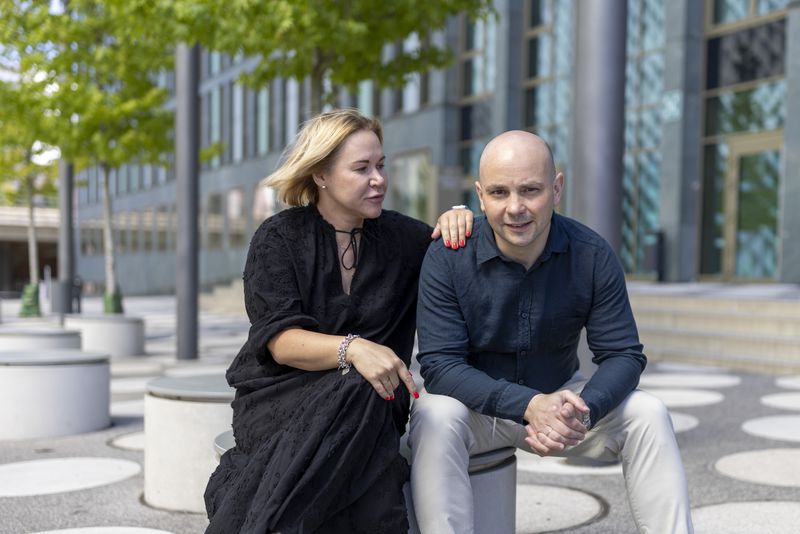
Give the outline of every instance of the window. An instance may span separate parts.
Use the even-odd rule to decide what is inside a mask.
[[[433,168],[430,155],[427,151],[414,153],[393,158],[391,164],[391,195],[393,209],[419,220],[433,222],[431,209],[435,202],[432,192],[435,181]]]
[[[244,154],[244,97],[244,90],[241,85],[233,84],[232,121],[232,159],[234,163],[240,162],[243,158]]]
[[[211,92],[209,96],[209,104],[210,108],[209,115],[209,139],[210,145],[221,142],[222,138],[221,123],[221,100],[222,96],[220,87],[215,87]],[[211,160],[211,167],[215,168],[219,167],[221,160],[220,155],[216,154]]]
[[[228,242],[230,248],[241,248],[247,245],[246,238],[246,220],[244,208],[244,192],[242,188],[235,188],[228,191],[227,198]]]
[[[269,150],[270,146],[270,119],[271,115],[270,104],[270,95],[269,88],[264,88],[258,91],[256,99],[256,113],[257,119],[256,138],[257,154],[262,155],[266,154]]]
[[[154,223],[156,235],[156,251],[163,252],[168,250],[168,240],[169,218],[168,208],[165,206],[159,206],[156,210]]]
[[[267,218],[273,215],[279,211],[278,201],[274,189],[258,185],[254,190],[253,199],[253,216],[254,226],[258,226]]]
[[[206,233],[207,237],[206,242],[208,250],[217,250],[222,248],[224,225],[224,215],[222,201],[222,195],[218,193],[209,195],[206,210]]]

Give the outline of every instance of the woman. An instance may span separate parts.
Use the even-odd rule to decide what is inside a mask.
[[[409,469],[397,449],[408,418],[410,396],[418,396],[408,367],[413,345],[418,274],[432,234],[429,226],[394,212],[381,210],[387,186],[380,124],[350,109],[323,113],[305,124],[279,169],[267,181],[291,207],[265,221],[252,238],[244,273],[245,303],[251,323],[249,338],[227,372],[228,383],[236,389],[233,423],[236,447],[225,453],[206,490],[206,505],[211,522],[207,533],[358,533],[405,533],[408,529],[402,487]],[[439,224],[468,235],[472,215],[466,210],[454,210],[444,215]],[[457,249],[456,232],[445,231]]]

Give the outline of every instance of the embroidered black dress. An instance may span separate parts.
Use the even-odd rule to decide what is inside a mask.
[[[334,229],[313,206],[288,209],[263,222],[252,239],[244,273],[245,304],[251,323],[248,339],[227,372],[227,380],[235,390],[233,426],[237,446],[224,454],[206,489],[205,498],[210,524],[206,533],[406,533],[408,528],[402,486],[408,475],[407,463],[398,453],[399,439],[405,429],[409,410],[409,392],[402,386],[395,391],[395,401],[384,401],[355,369],[344,375],[338,370],[309,372],[276,363],[267,348],[267,340],[288,327],[298,326],[311,331],[340,335],[353,333],[390,348],[409,365],[414,339],[418,275],[432,229],[422,223],[386,209],[379,218],[365,221],[350,296],[343,292]]]

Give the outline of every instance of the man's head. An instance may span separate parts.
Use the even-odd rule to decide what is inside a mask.
[[[555,207],[560,201],[564,180],[563,174],[556,172],[551,150],[543,140],[534,134],[523,131],[509,131],[497,136],[486,145],[480,160],[479,180],[476,184],[476,190],[480,200],[481,208],[494,232],[496,242],[503,255],[524,265],[528,268],[535,262],[543,250],[549,234],[552,215]]]

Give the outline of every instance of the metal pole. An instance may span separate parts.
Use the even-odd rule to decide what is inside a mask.
[[[58,240],[58,282],[52,294],[52,311],[62,316],[73,312],[73,286],[75,275],[74,241],[73,222],[74,217],[73,208],[74,167],[72,163],[62,160],[59,163],[59,212],[60,220]]]
[[[576,95],[574,139],[573,150],[575,161],[574,172],[576,187],[572,188],[575,198],[574,215],[603,236],[618,254],[621,248],[623,155],[624,151],[624,103],[626,54],[627,0],[582,0],[577,3],[578,11],[575,91]]]
[[[177,213],[178,218],[177,235],[177,265],[176,285],[177,307],[177,359],[198,359],[198,252],[199,248],[198,231],[199,145],[199,105],[198,92],[199,70],[199,47],[181,43],[176,48],[176,116],[175,120]]]

